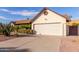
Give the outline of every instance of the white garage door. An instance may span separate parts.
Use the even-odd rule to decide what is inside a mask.
[[[63,35],[63,24],[59,23],[53,23],[49,24],[35,24],[34,26],[34,30],[35,30],[37,34],[46,35]]]

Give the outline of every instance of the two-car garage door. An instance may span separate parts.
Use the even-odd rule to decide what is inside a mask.
[[[37,34],[46,35],[63,35],[63,24],[59,23],[43,23],[41,24],[34,24],[34,27],[33,27]]]

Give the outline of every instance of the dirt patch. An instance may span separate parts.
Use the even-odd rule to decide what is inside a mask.
[[[17,37],[11,36],[7,37],[9,36],[0,35],[0,42],[3,41],[15,38]]]
[[[60,51],[63,52],[78,52],[79,50],[79,37],[75,36],[77,37],[72,36],[74,37],[69,37],[62,39],[61,40]]]

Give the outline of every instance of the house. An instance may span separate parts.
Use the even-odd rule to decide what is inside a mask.
[[[21,20],[15,21],[15,25],[19,25],[30,24],[32,23],[31,20],[27,19],[25,20]]]
[[[31,27],[32,26],[28,27],[30,24],[31,26],[32,21],[28,19],[24,20],[19,20],[9,23],[13,26],[26,26],[26,29],[31,29]]]
[[[70,16],[66,14],[62,15],[58,13],[47,8],[42,8],[44,9],[40,11],[33,19],[29,20],[30,19],[24,20],[20,20],[13,22],[11,22],[11,25],[15,26],[14,25],[18,26],[23,25],[27,25],[31,24],[32,26],[29,28],[35,31],[37,33],[35,34],[42,35],[48,35],[61,36],[74,35],[79,35],[79,26],[76,26],[79,24],[79,20],[71,20],[71,17]],[[28,29],[27,27],[26,29]]]
[[[32,24],[31,20],[27,19],[25,20],[19,20],[10,22],[9,24],[15,28],[13,30],[15,31],[12,31],[10,35],[14,35],[20,33],[25,33],[29,31],[31,31],[31,22]]]
[[[65,36],[69,34],[69,30],[68,32],[69,27],[65,24],[68,22],[69,22],[69,17],[68,19],[67,15],[62,15],[58,13],[47,8],[45,8],[35,16],[32,21],[32,29],[36,31],[36,34],[45,35],[50,35],[61,36]]]

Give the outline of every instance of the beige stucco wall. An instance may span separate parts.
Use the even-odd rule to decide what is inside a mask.
[[[63,17],[62,17],[59,15],[49,10],[46,11],[48,11],[48,15],[44,15],[43,12],[32,24],[32,28],[33,30],[33,25],[39,23],[58,23],[56,22],[62,23],[63,27],[62,25],[62,30],[64,33],[63,34],[65,37],[66,33],[66,19]]]
[[[66,23],[66,19],[65,18],[60,16],[53,12],[49,10],[46,11],[48,11],[48,15],[45,15],[42,13],[39,18],[34,21],[33,24],[36,23],[46,23],[59,22]]]
[[[67,24],[66,29],[66,34],[68,37],[69,33],[69,26]]]

